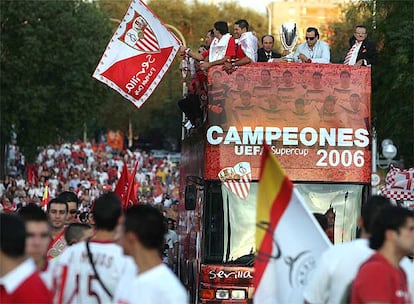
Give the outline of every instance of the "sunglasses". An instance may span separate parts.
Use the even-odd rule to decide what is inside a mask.
[[[305,37],[306,40],[311,40],[312,41],[317,37]]]

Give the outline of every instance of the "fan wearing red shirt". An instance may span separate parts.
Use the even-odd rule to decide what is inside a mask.
[[[224,69],[228,72],[236,69],[240,66],[248,64],[251,62],[257,62],[257,52],[258,42],[256,37],[249,29],[249,23],[244,19],[240,19],[234,23],[234,36],[237,38],[236,43],[236,54],[235,58],[231,61],[229,61],[224,64]]]
[[[35,265],[32,259],[27,259],[25,255],[26,230],[23,221],[15,215],[2,213],[0,216],[0,241],[1,245],[0,254],[0,303],[52,303],[52,296],[40,277]]]
[[[203,70],[207,70],[211,67],[217,65],[222,65],[229,60],[236,57],[236,53],[235,40],[231,35],[228,28],[227,22],[223,21],[218,21],[214,23],[213,30],[215,37],[211,43],[209,50],[201,54],[195,52],[190,49],[183,46],[181,48],[181,52],[185,53],[185,55],[189,56],[197,60],[204,61],[200,63],[200,68]]]
[[[371,226],[372,233],[370,239],[370,247],[378,251],[362,265],[352,285],[351,292],[351,303],[382,303],[405,304],[412,303],[408,289],[407,278],[405,273],[399,265],[402,258],[407,255],[413,254],[414,250],[414,212],[402,207],[390,206],[382,209],[374,220]]]

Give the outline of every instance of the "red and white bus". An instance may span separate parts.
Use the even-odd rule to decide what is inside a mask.
[[[181,166],[182,199],[179,208],[179,276],[188,289],[193,303],[251,303],[253,295],[252,279],[254,274],[256,196],[262,144],[267,143],[305,200],[312,212],[326,215],[328,222],[327,234],[335,244],[354,239],[357,233],[357,219],[362,203],[368,194],[371,176],[370,120],[371,104],[370,100],[371,84],[370,68],[356,69],[349,66],[332,64],[258,63],[253,63],[238,69],[229,75],[217,67],[209,70],[209,115],[203,126],[190,131],[183,140]]]

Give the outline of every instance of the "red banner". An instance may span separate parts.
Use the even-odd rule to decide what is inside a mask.
[[[369,182],[371,177],[370,166],[371,162],[370,139],[371,106],[370,101],[371,81],[369,68],[355,69],[349,66],[330,64],[258,63],[241,67],[235,72],[229,75],[217,68],[209,72],[209,104],[218,106],[224,110],[219,113],[209,112],[208,120],[205,173],[206,178],[217,179],[224,168],[237,167],[239,163],[250,163],[252,179],[257,179],[263,142],[267,144],[293,181]]]
[[[133,0],[123,20],[108,45],[96,69],[93,74],[93,77],[104,83],[118,92],[124,97],[132,102],[136,107],[140,108],[153,92],[173,61],[180,45],[179,41],[164,25],[142,1]]]
[[[124,136],[123,132],[119,131],[115,131],[109,130],[107,133],[106,137],[108,145],[112,148],[122,151],[123,150],[124,142]]]

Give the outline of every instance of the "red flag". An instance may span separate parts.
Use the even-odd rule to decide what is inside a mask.
[[[49,189],[48,185],[48,181],[46,181],[43,195],[41,203],[41,208],[46,207],[48,204],[50,200]]]
[[[116,185],[114,192],[120,197],[122,204],[123,204],[125,198],[128,194],[128,185],[130,178],[130,174],[127,167],[127,165],[124,161],[124,164],[121,175]]]
[[[96,69],[93,74],[93,77],[104,83],[132,102],[138,109],[147,100],[156,88],[172,63],[179,49],[180,42],[155,15],[146,4],[141,1],[132,0],[130,7],[108,45]]]
[[[109,130],[106,137],[108,145],[113,148],[118,150],[121,151],[123,150],[124,139],[124,135],[123,132],[119,131],[115,131]]]
[[[28,164],[26,166],[27,175],[27,179],[28,183],[35,184],[36,184],[37,180],[36,165]]]
[[[134,168],[132,176],[130,173],[125,162],[122,171],[120,178],[115,188],[115,193],[120,197],[123,208],[125,209],[129,206],[135,203],[137,200],[135,188],[135,176],[138,164],[138,161],[137,161]]]
[[[135,177],[138,165],[138,161],[136,161],[133,172],[130,176],[129,180],[128,189],[128,193],[126,203],[126,208],[130,206],[128,205],[133,205],[136,201],[137,203],[137,196],[135,184]]]

